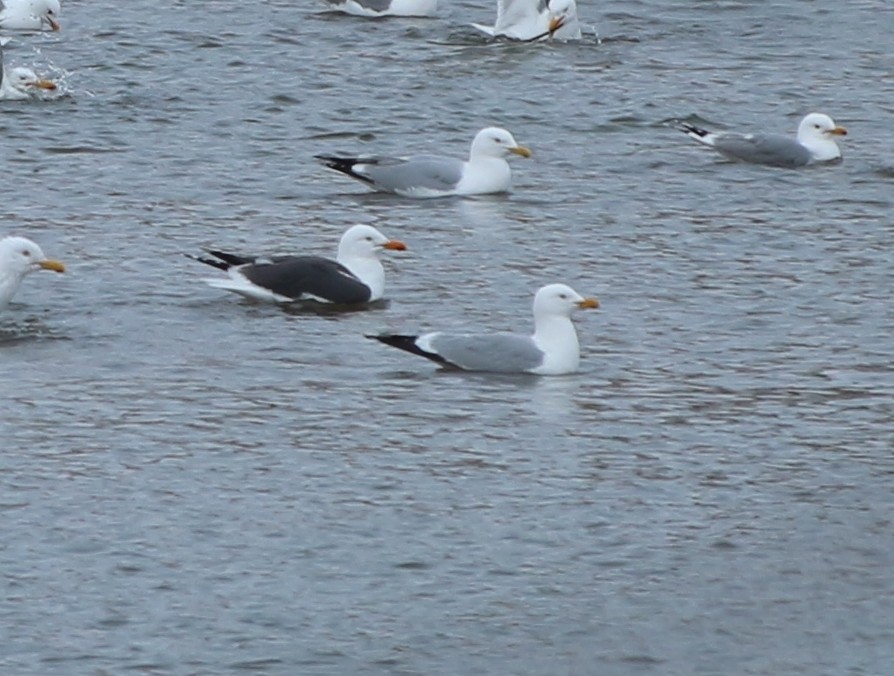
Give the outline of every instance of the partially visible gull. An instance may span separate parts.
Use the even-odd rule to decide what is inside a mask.
[[[437,10],[438,0],[325,0],[331,9],[352,15],[375,18],[389,16],[424,17],[434,16]]]
[[[574,372],[579,366],[579,343],[570,315],[576,308],[598,308],[600,303],[594,298],[584,298],[565,284],[551,284],[538,289],[533,304],[535,330],[532,336],[499,333],[489,334],[465,334],[446,332],[436,332],[419,335],[380,334],[367,337],[429,359],[443,366],[472,371],[508,373],[527,373],[543,375],[560,375]]]
[[[61,12],[59,0],[0,0],[0,28],[11,30],[33,31],[47,29],[54,31],[59,31],[61,27],[58,18]]]
[[[575,0],[497,0],[497,16],[494,26],[487,26],[480,24],[471,25],[493,37],[504,37],[517,40],[530,41],[546,37],[550,37],[560,40],[573,40],[580,39],[582,35]]]
[[[310,255],[296,255],[261,257],[240,255],[217,251],[207,251],[213,258],[189,257],[227,272],[228,278],[214,278],[205,280],[210,286],[234,292],[251,299],[269,302],[284,302],[311,300],[326,303],[353,305],[379,300],[383,295],[385,286],[384,269],[377,255],[382,249],[403,251],[407,248],[402,242],[389,239],[374,227],[366,225],[355,225],[346,231],[340,241],[336,260]]]
[[[314,156],[326,166],[365,183],[373,190],[393,193],[407,197],[424,198],[458,195],[474,195],[507,192],[511,187],[511,170],[506,159],[511,154],[530,158],[531,150],[517,143],[510,132],[500,128],[488,127],[478,132],[472,143],[469,157],[466,161],[442,156],[419,155],[406,158],[368,157],[354,157],[323,155]]]
[[[35,97],[41,90],[54,90],[58,87],[54,82],[38,77],[34,71],[25,67],[17,67],[7,71],[0,71],[0,100],[22,100]]]
[[[847,135],[847,129],[836,125],[830,116],[820,113],[811,113],[804,117],[799,125],[796,139],[780,135],[760,134],[743,134],[732,132],[712,132],[687,123],[680,123],[680,129],[693,139],[716,150],[728,158],[747,162],[787,168],[801,167],[810,164],[837,160],[842,156],[834,137]]]
[[[43,269],[59,272],[64,272],[65,268],[61,262],[47,258],[39,246],[34,242],[26,238],[11,236],[0,239],[0,309],[5,308],[18,289],[24,277],[33,271]]]
[[[34,71],[25,67],[17,67],[7,70],[4,65],[2,48],[0,50],[0,100],[20,100],[32,98],[38,94],[40,90],[55,90],[58,86],[52,81],[38,77]]]

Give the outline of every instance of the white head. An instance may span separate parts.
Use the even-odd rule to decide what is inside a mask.
[[[384,294],[384,269],[378,257],[379,252],[383,249],[401,251],[406,250],[406,244],[397,240],[390,240],[374,227],[366,225],[355,225],[348,229],[342,237],[339,244],[337,260],[354,274],[359,279],[370,288],[371,293],[370,300],[378,300]]]
[[[576,20],[577,18],[576,4],[575,0],[547,0],[547,7],[550,19],[549,26],[550,33],[554,32],[566,24]]]
[[[64,273],[64,265],[57,261],[48,259],[38,245],[29,239],[21,237],[7,237],[0,240],[0,307],[5,306],[14,294],[23,278],[31,272],[41,269],[46,269]]]
[[[564,284],[550,284],[539,289],[535,295],[533,305],[533,312],[536,319],[551,316],[560,316],[569,317],[574,309],[591,309],[600,307],[596,298],[584,298],[570,287]]]
[[[399,241],[389,239],[374,227],[366,225],[354,225],[343,234],[338,247],[338,259],[341,263],[343,258],[377,258],[379,253],[382,249],[395,250],[406,250],[406,245]]]
[[[471,145],[470,158],[483,157],[491,157],[506,158],[510,153],[529,158],[532,153],[528,148],[518,145],[511,133],[504,129],[495,127],[488,127],[478,132]]]
[[[799,142],[810,150],[816,160],[831,160],[841,156],[834,137],[846,135],[848,131],[843,127],[837,126],[830,116],[820,113],[811,113],[804,117],[799,125],[797,137]]]
[[[54,82],[45,79],[39,78],[35,72],[31,69],[26,67],[14,67],[4,74],[4,88],[13,90],[25,96],[29,96],[34,93],[39,89],[48,90],[55,90],[57,86]]]
[[[59,0],[30,0],[31,10],[34,15],[40,19],[42,23],[54,31],[60,30],[61,26],[59,23],[59,16],[61,12],[61,8]]]

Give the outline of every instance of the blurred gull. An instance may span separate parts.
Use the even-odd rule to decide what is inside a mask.
[[[466,161],[442,156],[420,155],[407,158],[369,157],[353,157],[326,155],[314,156],[326,166],[365,183],[373,190],[392,193],[408,197],[425,198],[455,195],[474,195],[507,192],[511,187],[511,171],[506,158],[511,154],[530,158],[531,152],[528,148],[518,145],[511,133],[502,128],[489,127],[478,132],[472,143],[469,157]]]
[[[679,128],[696,141],[713,148],[728,158],[747,162],[787,168],[801,167],[810,164],[837,160],[842,156],[834,137],[846,135],[848,130],[838,125],[827,115],[819,113],[809,113],[801,122],[798,128],[797,139],[779,135],[761,134],[743,134],[723,131],[712,132],[687,123],[679,123]]]
[[[484,334],[466,334],[446,332],[436,332],[419,335],[380,334],[368,337],[408,352],[425,357],[444,366],[463,370],[505,373],[527,373],[543,375],[560,375],[574,372],[579,366],[579,345],[577,335],[570,317],[573,310],[580,308],[598,308],[600,303],[594,298],[584,298],[566,284],[551,284],[538,289],[533,304],[535,330],[532,336],[502,333]]]
[[[582,38],[575,0],[497,0],[497,15],[494,27],[477,24],[471,25],[491,36],[527,41],[535,40],[545,37],[550,37],[560,40],[574,40]]]
[[[48,29],[54,31],[59,31],[61,26],[58,20],[61,10],[59,0],[0,0],[0,28],[11,30],[22,30],[27,31]]]
[[[437,0],[324,0],[332,10],[354,15],[372,18],[390,16],[434,16],[437,10]]]
[[[55,90],[58,86],[50,80],[39,78],[35,72],[29,68],[23,67],[17,67],[7,70],[4,65],[2,48],[0,48],[0,100],[22,100],[35,97],[41,90]]]

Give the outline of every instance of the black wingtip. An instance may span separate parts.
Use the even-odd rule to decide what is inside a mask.
[[[372,184],[372,180],[368,177],[354,172],[354,167],[358,164],[376,164],[375,160],[371,159],[368,160],[356,157],[349,157],[325,155],[315,155],[314,158],[321,162],[326,167],[334,170],[366,183]]]
[[[231,267],[231,264],[221,261],[185,253],[183,255],[188,258],[216,268],[225,271]]]
[[[709,131],[691,124],[681,122],[678,128],[685,133],[697,136],[702,138],[706,136],[711,133]]]
[[[440,364],[448,364],[447,360],[442,357],[441,355],[423,350],[417,345],[418,335],[384,334],[373,335],[367,334],[364,337],[376,340],[385,344],[416,355],[424,357]]]

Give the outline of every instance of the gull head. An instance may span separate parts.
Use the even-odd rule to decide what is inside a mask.
[[[56,84],[50,80],[39,78],[35,72],[31,69],[26,67],[15,67],[8,72],[7,75],[10,87],[20,92],[26,93],[30,90],[34,89],[53,90],[57,88]]]
[[[406,245],[401,241],[389,239],[374,227],[367,225],[355,225],[348,229],[341,238],[338,249],[338,260],[365,258],[376,258],[382,249],[402,251],[407,249]]]
[[[488,127],[478,132],[472,143],[470,157],[495,157],[504,158],[511,154],[519,155],[526,158],[531,157],[531,150],[517,143],[511,133],[504,129],[495,127]]]
[[[59,272],[64,272],[64,265],[59,261],[48,259],[36,243],[26,238],[20,237],[7,237],[0,240],[0,269],[16,278],[21,278],[33,271],[43,269]]]
[[[799,123],[797,139],[800,144],[807,148],[815,162],[823,162],[837,160],[842,156],[840,150],[834,138],[848,134],[846,129],[836,125],[832,118],[827,115],[819,113],[810,113]]]
[[[575,20],[577,16],[576,4],[575,0],[547,0],[546,4],[549,16],[549,34],[551,35],[567,23]]]
[[[47,25],[52,31],[59,31],[61,27],[59,20],[59,16],[61,12],[61,8],[59,0],[31,0],[31,10],[40,20],[42,25]]]
[[[808,141],[812,139],[829,139],[834,136],[842,136],[847,134],[847,130],[843,127],[837,125],[831,117],[825,114],[819,113],[811,113],[804,117],[799,126],[798,131],[798,138],[800,142]]]
[[[535,295],[533,306],[533,311],[535,318],[554,316],[570,317],[571,313],[577,309],[594,309],[600,307],[597,299],[592,297],[586,298],[582,296],[565,284],[550,284],[539,289]]]

